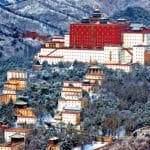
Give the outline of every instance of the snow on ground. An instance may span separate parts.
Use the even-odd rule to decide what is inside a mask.
[[[42,121],[45,122],[51,122],[53,118],[52,117],[49,113],[48,115],[44,115],[42,118]]]
[[[92,150],[105,146],[107,143],[102,142],[104,143],[100,142],[93,142],[95,143],[91,144],[84,145],[83,150]],[[79,147],[77,147],[72,150],[81,150],[83,148]]]

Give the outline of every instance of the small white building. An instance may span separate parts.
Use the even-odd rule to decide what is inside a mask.
[[[79,108],[69,107],[65,107],[63,112],[62,113],[62,122],[66,123],[64,124],[70,124],[68,123],[75,125],[81,124],[80,123],[80,109]]]
[[[16,134],[20,134],[20,135],[24,136],[24,139],[31,131],[31,129],[25,128],[9,128],[11,129],[6,129],[4,132],[4,136],[5,142],[9,143],[10,141],[11,143],[11,136]]]
[[[63,111],[63,110],[66,106],[69,107],[76,107],[80,109],[81,111],[81,109],[86,107],[88,102],[89,101],[85,98],[80,99],[75,100],[69,99],[59,99],[58,102],[58,111],[61,111],[59,112]]]
[[[82,96],[82,88],[80,87],[76,87],[71,86],[67,87],[63,87],[61,94],[61,97],[65,99],[77,100],[82,98],[83,94]]]
[[[11,79],[27,79],[27,72],[26,72],[22,70],[11,70],[7,72],[7,80],[9,81]]]

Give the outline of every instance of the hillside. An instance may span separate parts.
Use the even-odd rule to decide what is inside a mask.
[[[146,10],[140,7],[128,7],[126,10],[115,13],[112,17],[114,19],[120,18],[124,18],[131,21],[131,22],[144,24],[148,26],[150,26],[150,11],[146,11]]]
[[[0,0],[0,21],[1,19],[0,26],[0,39],[4,39],[5,43],[0,41],[0,53],[2,53],[2,57],[8,57],[16,54],[16,53],[15,52],[18,47],[16,44],[12,45],[9,43],[14,40],[20,42],[20,50],[17,54],[22,55],[23,55],[22,49],[26,49],[26,46],[24,46],[24,39],[19,40],[14,38],[14,36],[29,32],[36,32],[41,35],[45,35],[48,36],[56,34],[64,34],[69,28],[69,24],[72,22],[76,22],[80,21],[82,17],[91,15],[94,8],[100,8],[102,12],[109,16],[115,14],[114,18],[122,16],[130,20],[134,21],[134,20],[142,22],[149,24],[149,21],[146,21],[150,18],[148,12],[150,8],[150,0],[131,0],[133,1],[123,0],[84,0],[81,1],[77,0],[32,0]],[[140,14],[146,15],[147,19],[141,20],[140,15],[139,15],[135,19],[133,14],[132,18],[131,18],[129,13],[124,12],[125,9],[129,7],[134,7],[142,7],[138,12],[143,11]],[[38,47],[40,45],[39,41],[34,41],[30,42],[31,38],[28,43],[29,47],[32,47],[32,43],[38,43]],[[138,13],[135,11],[132,14]],[[7,49],[6,47],[7,44]],[[128,12],[128,8],[127,11]]]
[[[77,0],[71,1],[73,0],[48,0],[44,1],[40,0],[20,0],[15,3],[13,3],[9,5],[3,5],[6,4],[0,5],[1,18],[2,22],[2,23],[8,26],[9,25],[10,27],[15,26],[17,29],[25,31],[34,31],[43,34],[48,35],[58,33],[56,34],[62,33],[68,29],[70,23],[79,21],[82,17],[87,16],[88,16],[93,13],[92,12],[94,8],[100,8],[100,10],[104,13],[109,16],[113,15],[113,14],[124,10],[129,7],[136,7],[140,6],[140,7],[145,9],[145,10],[149,10],[150,8],[150,1],[148,0],[132,0],[132,2],[127,0],[93,0],[87,0],[83,0],[81,1]],[[8,0],[8,2],[13,1],[13,2],[16,0]],[[142,13],[146,13],[146,11],[145,12]]]

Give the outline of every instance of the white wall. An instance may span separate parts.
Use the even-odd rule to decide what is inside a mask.
[[[144,53],[146,49],[145,50],[145,46],[134,46],[133,49],[133,63],[139,63],[143,65],[144,65]]]
[[[124,33],[123,36],[123,47],[126,48],[131,48],[136,45],[143,44],[144,42],[144,33]]]
[[[126,63],[131,63],[132,59],[132,55],[130,54],[129,53],[127,50],[122,50],[121,53],[121,63],[125,64]],[[131,52],[132,54],[132,51]]]
[[[70,45],[70,35],[68,34],[66,34],[64,38],[65,42],[64,45],[65,47],[69,47]]]
[[[119,46],[105,46],[104,49],[104,63],[120,63],[121,59],[120,61],[121,57],[121,52],[122,48]]]
[[[144,35],[144,44],[146,45],[150,45],[150,33],[148,33]]]
[[[82,109],[82,100],[72,100],[74,101],[70,100],[65,100],[61,101],[63,100],[58,100],[58,111],[63,111],[63,108],[66,107],[78,107],[76,108]]]
[[[22,123],[31,124],[35,124],[36,120],[36,118],[34,117],[25,117],[17,116],[17,124],[24,124]]]
[[[69,62],[74,62],[76,60],[87,63],[98,61],[96,62],[100,63],[104,63],[104,51],[102,50],[85,50],[69,49],[57,49],[55,52],[50,55],[51,56],[62,56],[62,58],[43,57],[39,57],[38,58],[40,62],[41,63],[42,63],[46,60],[50,64],[55,63],[53,64],[60,62],[58,61]],[[45,55],[45,56],[49,53],[55,49],[46,49],[46,50],[42,48],[40,53],[38,53],[38,56],[41,55]]]
[[[47,55],[51,52],[55,50],[54,48],[41,48],[40,53],[39,51],[38,55]]]
[[[16,94],[16,90],[3,89],[2,92],[2,94]]]
[[[13,70],[7,72],[7,80],[15,78],[13,79],[27,79],[27,73],[23,71],[15,70],[11,71]]]
[[[76,125],[78,123],[77,120],[77,114],[73,113],[62,113],[62,122],[66,123],[66,124],[70,123],[74,125]]]

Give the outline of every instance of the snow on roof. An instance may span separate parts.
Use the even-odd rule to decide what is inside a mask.
[[[17,105],[26,105],[28,103],[20,100],[19,100],[14,103]]]
[[[64,109],[65,110],[77,111],[81,111],[82,110],[78,107],[69,106],[65,106]]]
[[[58,137],[53,137],[48,140],[58,140]]]
[[[101,67],[96,65],[88,67],[91,69],[101,69]]]
[[[133,23],[129,26],[132,27],[138,27],[136,28],[146,27],[142,24],[138,23]]]
[[[9,137],[14,138],[18,138],[16,139],[24,138],[26,136],[19,134],[15,134]]]

